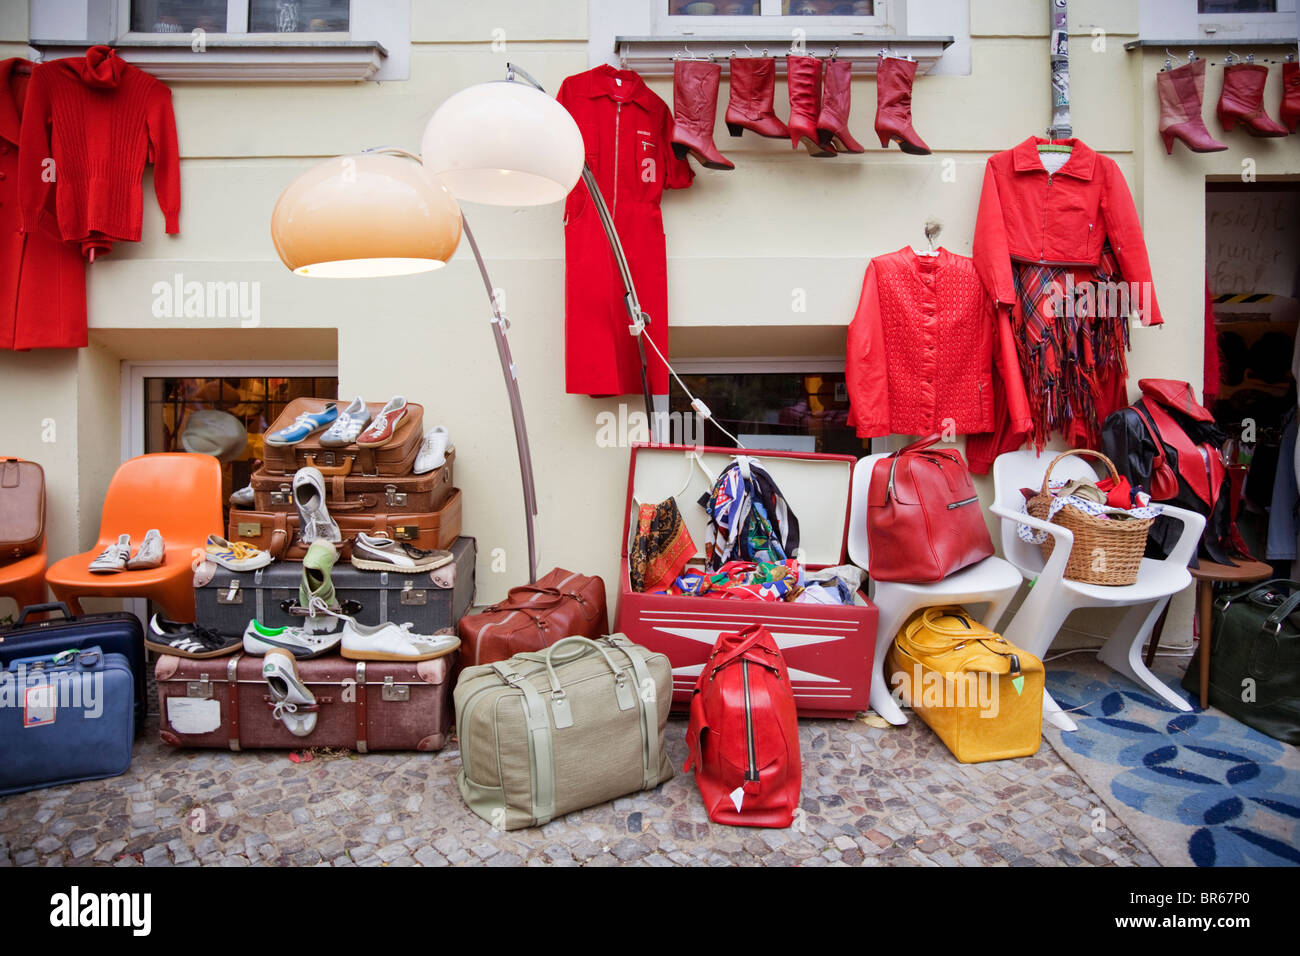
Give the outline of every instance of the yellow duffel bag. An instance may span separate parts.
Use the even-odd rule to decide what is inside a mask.
[[[896,699],[912,708],[961,762],[970,763],[1033,755],[1040,747],[1044,674],[1042,661],[990,631],[960,607],[927,607],[913,616],[896,637],[887,656],[886,675]]]

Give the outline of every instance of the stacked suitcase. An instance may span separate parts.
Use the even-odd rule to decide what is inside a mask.
[[[417,635],[453,634],[475,599],[475,539],[461,536],[460,491],[453,486],[454,449],[447,449],[445,466],[420,476],[411,473],[425,430],[422,407],[412,403],[390,442],[379,448],[321,448],[319,431],[293,446],[266,446],[262,466],[252,475],[253,508],[231,508],[227,538],[269,551],[278,560],[259,570],[235,572],[204,562],[195,573],[196,623],[224,634],[241,634],[253,618],[268,627],[303,626],[305,619],[297,604],[306,546],[298,536],[299,517],[292,493],[294,474],[301,467],[316,467],[325,478],[328,510],[344,537],[330,575],[343,610],[362,624],[410,624]],[[156,668],[162,740],[176,746],[240,749],[329,747],[356,750],[438,750],[449,740],[452,723],[452,686],[457,654],[426,661],[355,661],[334,654],[296,661],[298,676],[314,694],[320,708],[316,729],[306,737],[295,736],[273,714],[273,704],[261,672],[262,658],[238,653],[211,660],[162,656]],[[450,550],[453,561],[430,572],[359,570],[350,563],[352,541],[359,532],[386,536],[417,548]],[[303,412],[320,412],[327,399],[296,399],[286,407],[270,431],[285,427]],[[375,415],[383,404],[369,405]]]

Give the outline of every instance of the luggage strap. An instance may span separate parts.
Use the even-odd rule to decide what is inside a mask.
[[[637,687],[636,695],[640,709],[643,735],[643,789],[648,790],[657,786],[660,757],[658,725],[657,688],[647,665],[643,649],[634,643],[619,644],[607,637],[601,642],[624,653],[631,663]]]
[[[553,741],[549,713],[537,689],[513,670],[508,660],[491,663],[492,668],[505,683],[521,692],[524,715],[527,723],[532,782],[532,815],[536,826],[544,825],[553,818],[555,811],[555,765]]]

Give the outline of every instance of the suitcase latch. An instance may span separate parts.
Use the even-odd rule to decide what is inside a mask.
[[[423,606],[427,604],[427,593],[425,589],[414,589],[413,582],[408,580],[405,584],[400,593],[400,604],[408,606]]]
[[[336,453],[332,451],[322,451],[321,455],[323,462],[326,466],[336,466],[338,463]]]
[[[385,486],[385,496],[387,505],[403,507],[407,506],[407,493],[398,493],[394,484],[389,484]]]
[[[409,700],[410,693],[410,689],[409,685],[403,684],[399,685],[395,683],[393,677],[390,675],[385,677],[384,685],[381,690],[381,699],[384,701],[394,701],[403,702]]]
[[[239,522],[237,525],[237,536],[242,537],[260,537],[262,533],[262,527],[261,522]]]
[[[293,499],[291,486],[287,484],[282,484],[277,491],[273,491],[271,495],[271,500],[272,504],[285,505],[293,503]]]
[[[418,539],[420,530],[418,525],[398,525],[393,528],[395,540],[413,541]]]
[[[207,674],[203,673],[198,681],[188,681],[186,684],[186,694],[187,698],[212,699],[212,685]]]
[[[217,591],[217,601],[218,605],[243,604],[243,595],[240,588],[240,582],[236,579],[231,579],[227,587]]]

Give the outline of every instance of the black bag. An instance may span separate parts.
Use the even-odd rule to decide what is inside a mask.
[[[1209,701],[1216,707],[1250,727],[1279,740],[1300,746],[1300,582],[1275,579],[1220,593],[1214,604],[1210,658]],[[1194,694],[1199,693],[1199,656],[1193,659],[1182,681],[1183,688]]]

